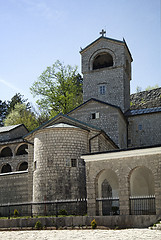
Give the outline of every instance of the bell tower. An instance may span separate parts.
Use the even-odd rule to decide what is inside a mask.
[[[92,98],[96,98],[97,99],[119,107],[121,108],[123,112],[124,112],[130,108],[130,89],[131,71],[131,67],[132,57],[124,38],[123,41],[107,38],[105,35],[106,33],[103,29],[100,33],[102,37],[100,37],[83,49],[80,52],[82,59],[83,86],[83,98],[84,102]]]

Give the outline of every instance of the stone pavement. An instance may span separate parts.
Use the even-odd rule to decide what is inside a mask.
[[[124,230],[53,230],[25,231],[1,231],[0,234],[0,239],[3,240],[56,240],[87,240],[85,239],[92,240],[137,240],[146,239],[144,240],[154,239],[161,240],[161,231],[157,230],[143,229],[126,229]]]

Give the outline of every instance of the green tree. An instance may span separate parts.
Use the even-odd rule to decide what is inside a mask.
[[[29,102],[28,101],[27,103],[28,99],[24,99],[24,96],[19,93],[16,93],[11,99],[10,101],[7,101],[7,111],[8,115],[13,109],[14,111],[15,105],[19,103],[19,104],[23,104],[23,103],[25,104],[27,109],[30,109],[31,107]]]
[[[26,105],[23,103],[24,104],[17,103],[14,108],[7,116],[4,122],[4,125],[7,126],[20,124],[24,124],[27,128],[30,132],[31,131],[37,127],[38,127],[38,122],[33,112],[30,111],[32,110],[27,109]]]
[[[8,106],[6,102],[7,101],[1,101],[0,99],[0,127],[4,125],[4,123],[3,122],[6,117],[7,113]]]
[[[61,112],[65,114],[82,103],[82,85],[83,79],[77,71],[77,67],[72,67],[69,65],[66,66],[58,60],[50,67],[46,67],[48,68],[42,73],[38,79],[38,81],[34,82],[34,83],[30,89],[34,97],[37,96],[41,97],[36,101],[39,107],[39,108],[43,109],[44,112],[49,112],[51,118]]]

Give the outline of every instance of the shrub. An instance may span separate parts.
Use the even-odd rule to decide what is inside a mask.
[[[35,225],[35,228],[38,230],[42,229],[43,227],[41,222],[39,221],[37,221]]]
[[[68,215],[66,210],[65,209],[61,209],[59,212],[59,215],[64,215],[64,216]]]
[[[17,209],[14,209],[14,217],[18,217],[19,215],[19,213]]]
[[[91,225],[92,229],[96,229],[97,225],[95,218],[93,221],[92,219]]]

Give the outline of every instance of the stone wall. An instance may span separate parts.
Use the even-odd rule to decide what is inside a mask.
[[[15,172],[0,174],[0,204],[17,203],[27,202],[28,200],[28,172],[26,171],[22,171],[24,172]],[[22,214],[25,212],[27,216],[28,212],[28,210],[22,208],[17,206],[10,208],[11,214],[12,215],[13,215],[14,209],[18,209],[19,213]],[[0,213],[3,217],[3,215],[7,215],[8,217],[8,209],[5,207],[1,208],[0,206]]]
[[[46,200],[46,201],[71,199],[84,198],[86,197],[86,189],[85,168],[84,161],[80,158],[81,154],[88,152],[88,147],[87,142],[88,131],[79,129],[75,127],[63,128],[55,127],[57,128],[53,128],[45,129],[37,133],[36,134],[34,140],[34,163],[33,186],[33,201],[40,202]],[[33,211],[41,211],[41,209],[37,210],[36,209]]]
[[[128,119],[129,123],[128,128],[128,147],[134,147],[149,146],[153,146],[161,143],[161,112],[157,112],[159,113],[146,114],[131,116]]]
[[[138,194],[137,197],[145,194],[145,186],[150,191],[145,195],[151,195],[155,193],[156,211],[156,217],[161,217],[161,190],[160,186],[161,178],[161,147],[156,148],[150,148],[137,150],[133,150],[121,151],[110,153],[94,154],[86,155],[82,156],[86,163],[87,194],[88,204],[88,216],[96,215],[101,210],[97,208],[102,206],[96,204],[96,198],[101,197],[97,194],[100,192],[99,187],[99,182],[100,176],[104,173],[111,173],[104,176],[107,180],[112,185],[115,180],[113,176],[117,179],[118,185],[114,184],[115,189],[113,190],[118,191],[120,210],[120,215],[129,215],[130,211],[129,197],[133,194],[131,189],[137,188]],[[135,172],[136,174],[136,169],[143,171],[134,179],[142,179],[142,176],[144,176],[144,181],[141,181],[134,185],[134,181],[132,177]],[[152,178],[147,181],[147,185],[144,184],[146,173],[150,173]],[[153,192],[150,188],[150,184],[154,181]],[[147,180],[150,175],[147,174]],[[140,190],[138,190],[139,186]]]
[[[104,130],[106,133],[114,142],[117,145],[121,148],[125,148],[127,145],[127,132],[126,121],[123,116],[123,115],[119,109],[111,106],[107,104],[99,102],[93,100],[89,102],[81,107],[76,109],[68,114],[70,116],[74,118],[97,127],[100,129]],[[92,115],[93,113],[98,114],[98,119],[97,116],[93,120]]]

